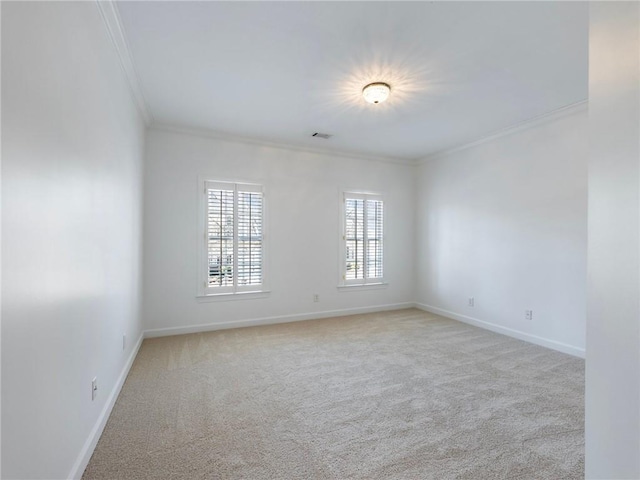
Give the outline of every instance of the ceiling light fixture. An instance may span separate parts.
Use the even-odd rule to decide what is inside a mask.
[[[368,103],[377,104],[384,102],[389,96],[391,88],[387,83],[381,82],[375,82],[365,86],[362,91],[362,94],[364,98]]]

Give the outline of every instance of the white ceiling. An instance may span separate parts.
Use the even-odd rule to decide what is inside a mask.
[[[277,143],[410,160],[465,143],[526,120],[587,98],[588,5],[580,2],[168,2],[118,2],[118,8],[140,84],[154,123],[200,129]],[[361,96],[362,86],[373,81],[385,81],[393,87],[390,99],[381,105],[366,104]],[[329,141],[310,137],[313,132],[333,134]]]

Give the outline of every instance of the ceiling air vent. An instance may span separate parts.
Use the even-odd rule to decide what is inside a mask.
[[[312,133],[312,137],[320,138],[325,139],[329,139],[332,135],[324,133],[317,132],[313,134]]]

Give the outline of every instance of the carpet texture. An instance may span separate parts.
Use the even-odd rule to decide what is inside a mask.
[[[405,310],[145,340],[82,479],[529,479],[582,479],[584,475],[584,361],[580,359],[417,310]]]

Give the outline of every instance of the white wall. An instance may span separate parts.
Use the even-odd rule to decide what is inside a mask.
[[[595,2],[590,5],[590,44],[589,73],[590,107],[589,116],[590,160],[589,164],[588,299],[586,380],[586,477],[590,479],[640,479],[640,177],[640,4],[631,2]]]
[[[322,312],[349,313],[355,309],[404,304],[413,300],[413,270],[410,252],[413,248],[413,213],[411,179],[414,167],[388,163],[224,141],[195,135],[151,130],[148,134],[145,187],[144,313],[146,328],[152,330],[174,328],[181,332],[194,325],[212,325],[285,316],[294,318],[319,316]],[[198,176],[212,179],[244,181],[263,184],[266,190],[269,282],[270,294],[267,298],[209,302],[196,300],[197,276],[198,216]],[[385,194],[385,272],[389,285],[385,290],[339,291],[337,287],[339,275],[340,187],[364,189]],[[320,295],[319,303],[312,302],[314,292]]]
[[[2,429],[1,400],[2,396],[1,367],[1,359],[2,351],[1,347],[2,343],[2,327],[1,329],[2,321],[2,257],[2,197],[1,193],[2,189],[2,167],[1,163],[2,155],[2,129],[0,128],[0,477],[1,479],[2,465],[2,454],[1,456],[2,448],[2,433],[1,435]],[[1,17],[2,9],[2,2],[0,2],[0,53],[2,50],[2,43],[1,39],[2,25]],[[2,120],[1,107],[0,110],[0,126],[2,125]],[[1,80],[2,76],[0,71],[0,92],[2,82]],[[0,108],[2,103],[1,96],[0,97]]]
[[[587,191],[587,107],[580,105],[536,121],[484,142],[425,161],[416,174],[418,202],[416,251],[417,285],[416,297],[421,307],[577,355],[583,355],[585,341]],[[533,321],[525,320],[525,309],[533,310]],[[475,297],[475,307],[468,306],[468,297]]]
[[[3,2],[2,9],[2,258],[2,478],[67,478],[77,461],[142,330],[140,317],[141,223],[144,124],[136,110],[124,76],[95,2]],[[91,402],[91,379],[98,376],[99,390],[97,401]],[[122,334],[129,339],[125,351],[122,347]]]

